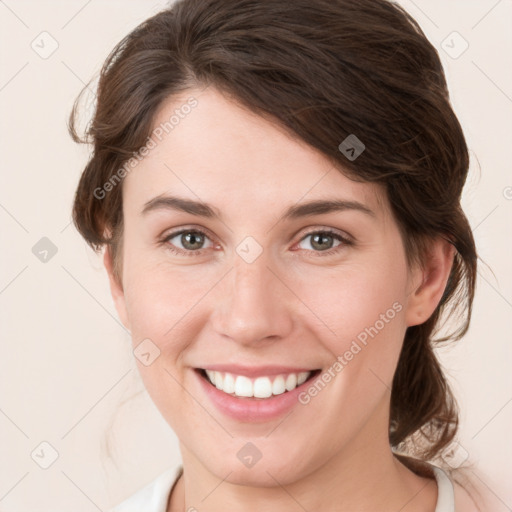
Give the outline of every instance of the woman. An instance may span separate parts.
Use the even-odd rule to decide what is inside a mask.
[[[387,0],[295,0],[183,0],[141,24],[114,49],[100,72],[96,113],[83,140],[74,130],[75,106],[70,127],[75,141],[92,141],[95,149],[78,185],[73,211],[75,226],[94,249],[102,250],[115,305],[133,340],[134,353],[146,390],[178,438],[183,462],[122,503],[115,511],[141,510],[159,512],[236,510],[280,510],[468,512],[479,509],[442,460],[455,437],[458,424],[457,406],[433,350],[438,340],[433,333],[443,320],[463,319],[444,339],[458,339],[467,331],[474,291],[477,259],[473,236],[459,203],[470,160],[462,129],[450,105],[445,78],[438,55],[413,18]]]

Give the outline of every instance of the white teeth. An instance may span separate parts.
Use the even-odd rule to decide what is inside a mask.
[[[216,370],[215,375],[215,385],[217,388],[222,390],[223,382],[223,376],[221,372],[217,372]]]
[[[310,374],[310,372],[300,372],[297,379],[297,385],[300,385],[304,383],[307,379]]]
[[[287,391],[291,391],[306,381],[312,372],[304,372],[281,375],[271,377],[263,376],[252,379],[245,376],[231,374],[217,371],[205,370],[209,380],[216,388],[228,394],[243,397],[268,398],[272,396],[281,394]]]
[[[243,397],[249,397],[253,396],[252,383],[250,379],[244,376],[237,376],[235,382],[235,392],[234,390],[235,395]]]
[[[280,375],[276,377],[272,385],[272,394],[275,395],[281,394],[285,392],[286,391],[285,384],[284,376]]]
[[[223,390],[227,393],[231,394],[235,392],[235,379],[232,374],[226,373],[224,378],[223,385]]]
[[[272,383],[268,377],[259,377],[254,381],[253,388],[253,396],[257,398],[267,398],[272,395]]]
[[[286,379],[285,388],[286,386],[287,391],[290,391],[297,387],[297,375],[295,374],[289,374]]]

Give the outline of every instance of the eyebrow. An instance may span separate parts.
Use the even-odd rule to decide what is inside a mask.
[[[365,205],[357,201],[336,199],[331,199],[327,200],[315,200],[308,202],[294,205],[287,209],[281,217],[281,220],[295,219],[305,217],[336,212],[353,210],[361,212],[372,217],[376,216],[374,212]],[[152,211],[161,210],[173,210],[180,211],[201,217],[210,218],[221,219],[221,214],[216,208],[206,203],[202,202],[174,196],[164,196],[160,195],[146,202],[141,213],[144,215]]]

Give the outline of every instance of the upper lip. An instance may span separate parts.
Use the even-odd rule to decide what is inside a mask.
[[[253,366],[234,364],[213,364],[200,367],[199,368],[204,370],[224,372],[251,377],[268,376],[293,373],[310,372],[317,370],[319,368],[314,368],[296,367],[276,365]]]

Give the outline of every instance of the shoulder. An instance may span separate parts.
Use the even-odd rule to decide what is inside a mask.
[[[465,488],[457,482],[453,482],[454,492],[454,498],[455,512],[484,512],[478,508],[477,504]]]
[[[455,512],[496,512],[496,503],[489,489],[483,482],[484,475],[478,476],[479,471],[472,468],[460,468],[452,472],[454,473],[451,476],[453,484],[454,490]]]
[[[457,468],[453,468],[446,464],[440,464],[426,463],[426,466],[431,468],[437,481],[438,489],[438,502],[436,511],[465,512],[497,512],[489,508],[490,498],[488,489],[483,485],[483,481],[478,475],[474,464]]]

